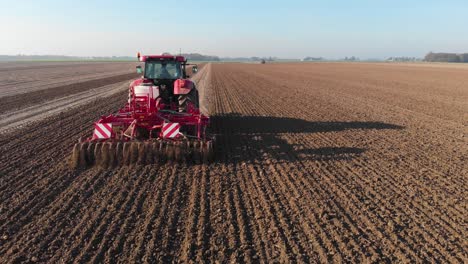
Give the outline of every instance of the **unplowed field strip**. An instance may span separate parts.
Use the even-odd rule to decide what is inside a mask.
[[[125,91],[77,107],[0,136],[0,259],[4,262],[36,261],[45,262],[129,262],[164,263],[173,261],[216,262],[417,262],[463,263],[467,261],[467,164],[468,149],[466,120],[468,91],[461,86],[468,81],[465,72],[460,68],[373,64],[208,64],[195,76],[205,111],[212,116],[211,130],[217,136],[216,161],[209,165],[173,164],[122,167],[105,170],[98,168],[73,171],[68,168],[67,157],[76,138],[91,133],[92,122],[102,115],[116,110],[125,102]]]

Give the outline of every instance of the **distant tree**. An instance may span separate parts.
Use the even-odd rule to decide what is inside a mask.
[[[468,53],[464,53],[459,55],[460,58],[460,62],[468,62]]]
[[[458,55],[456,54],[447,54],[447,58],[448,62],[460,62],[460,59]]]
[[[353,56],[349,57],[345,57],[344,60],[347,61],[357,61],[361,60],[357,57]]]
[[[404,57],[390,57],[386,60],[388,61],[401,62],[407,62],[417,61],[421,60],[415,57],[406,57],[402,56]]]
[[[185,57],[189,60],[196,61],[220,61],[219,57],[215,56],[212,56],[204,55],[196,53],[188,53],[184,54],[180,54]]]
[[[424,60],[430,62],[434,61],[435,54],[433,52],[429,52],[425,57]]]
[[[424,60],[430,62],[454,62],[452,63],[461,62],[468,62],[468,56],[466,53],[462,54],[450,53],[436,53],[430,52],[425,56]]]
[[[302,60],[305,61],[320,61],[325,60],[321,57],[306,57]]]

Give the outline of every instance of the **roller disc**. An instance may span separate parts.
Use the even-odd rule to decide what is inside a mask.
[[[74,145],[72,153],[70,160],[70,166],[75,169],[79,167],[80,153],[80,143],[78,143]]]
[[[123,143],[119,142],[118,141],[115,145],[115,165],[120,166],[120,165],[124,165],[123,160]]]
[[[203,156],[203,161],[204,163],[208,163],[212,161],[213,160],[214,152],[213,147],[213,143],[212,141],[208,141],[203,143],[203,150],[202,148]]]
[[[177,162],[183,162],[184,160],[185,144],[184,144],[181,142],[175,142],[173,146],[174,148],[174,160]]]
[[[192,143],[190,141],[186,141],[188,142],[185,142],[184,147],[184,158],[185,162],[186,162],[190,163],[192,160]]]
[[[96,162],[96,166],[98,166],[102,168],[106,168],[107,158],[107,147],[105,143],[101,143],[103,144],[100,144],[100,148],[99,153],[100,153],[99,158]]]
[[[138,151],[137,164],[141,165],[145,165],[146,163],[146,156],[147,152],[146,148],[146,144],[142,142],[138,143],[137,144]]]
[[[101,159],[100,166],[103,168],[108,168],[110,165],[112,157],[111,157],[113,153],[112,154],[111,145],[113,143],[103,143],[101,149]]]
[[[86,167],[87,165],[86,153],[87,147],[87,143],[80,143],[80,149],[79,162],[79,166],[82,167]]]
[[[167,146],[167,142],[161,141],[160,140],[159,151],[158,149],[159,156],[158,161],[161,163],[165,163],[167,160],[166,150]]]
[[[88,142],[78,143],[74,145],[69,161],[70,167],[75,168],[83,168],[94,164],[99,167],[106,168],[136,164],[140,165],[157,164],[167,162],[174,162],[194,164],[209,163],[215,159],[214,140],[205,141],[199,140],[176,141],[166,140],[159,141],[150,141],[144,142],[140,141],[128,142]]]
[[[167,141],[165,154],[167,161],[173,161],[175,156],[175,150],[174,143],[172,142],[168,142]]]
[[[94,154],[95,148],[95,144],[94,142],[90,142],[89,144],[88,142],[88,146],[86,150],[86,157],[88,165],[93,165],[95,162],[95,158]]]
[[[131,143],[129,142],[125,142],[124,144],[123,142],[122,159],[122,165],[128,165],[130,164],[131,150]]]
[[[153,162],[153,154],[154,156],[153,144],[150,142],[146,142],[144,143],[145,147],[145,152],[146,150],[145,157],[145,164],[152,164]]]
[[[160,146],[160,142],[156,142],[152,143],[152,149],[153,153],[152,158],[153,156],[153,162],[154,164],[158,164],[159,162],[160,150],[159,152]]]
[[[136,164],[138,160],[139,154],[139,150],[138,143],[132,142],[130,144],[130,156],[129,165]]]
[[[193,142],[192,150],[193,154],[192,153],[193,161],[195,164],[199,164],[201,161],[201,153],[200,151],[201,145],[199,141],[194,141],[196,142]]]
[[[115,165],[116,156],[116,152],[115,143],[111,142],[109,142],[107,143],[108,147],[108,154],[107,167],[110,168],[114,167]]]
[[[208,163],[208,158],[207,147],[207,143],[205,142],[201,142],[201,148],[200,148],[202,159],[202,163]]]
[[[100,166],[101,162],[101,155],[102,143],[96,143],[94,146],[94,151],[93,153],[94,157],[94,161],[95,165]]]

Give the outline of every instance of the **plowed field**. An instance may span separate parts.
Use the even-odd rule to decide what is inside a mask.
[[[426,260],[444,263],[462,263],[467,261],[467,238],[468,76],[465,68],[423,67],[411,65],[348,63],[311,63],[307,64],[208,64],[195,76],[202,98],[203,109],[212,116],[211,130],[217,136],[216,161],[208,165],[174,164],[122,167],[106,170],[95,168],[71,171],[66,163],[73,144],[80,135],[89,134],[93,121],[100,116],[117,110],[126,100],[125,82],[116,80],[116,92],[84,102],[0,135],[0,262],[149,262],[156,263],[176,261],[245,262],[419,262]],[[67,94],[66,88],[78,93],[92,89],[86,84],[46,89],[40,104]],[[19,109],[30,105],[18,99]]]

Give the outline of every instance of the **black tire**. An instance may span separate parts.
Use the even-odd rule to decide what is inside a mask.
[[[199,98],[198,91],[195,87],[187,94],[179,95],[178,99],[179,107],[179,112],[187,112],[187,106],[189,102],[193,104],[198,110],[199,106]]]

